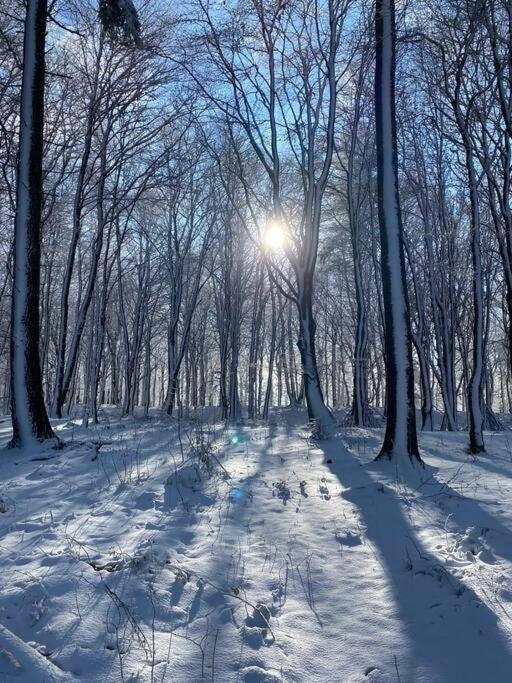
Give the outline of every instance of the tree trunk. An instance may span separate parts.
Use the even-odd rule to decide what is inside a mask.
[[[375,100],[378,174],[378,201],[381,247],[381,265],[384,305],[387,417],[384,441],[378,458],[408,457],[421,463],[417,440],[414,399],[414,382],[409,307],[407,295],[402,221],[399,202],[395,104],[395,38],[394,0],[376,0],[376,55]]]
[[[13,434],[11,445],[15,447],[26,446],[55,436],[50,425],[44,402],[39,353],[40,236],[41,224],[45,65],[45,40],[47,4],[46,0],[31,0],[27,5],[25,25],[23,71],[20,116],[19,156],[16,191],[16,209],[14,243],[14,273],[11,318],[11,403]]]
[[[433,416],[433,411],[432,388],[430,378],[429,363],[423,343],[420,335],[413,336],[413,341],[416,351],[420,372],[421,400],[421,414],[422,418],[421,427],[422,431],[434,431]]]
[[[97,93],[103,42],[101,41],[96,61],[95,72],[92,92],[90,97],[84,143],[75,191],[73,206],[72,231],[61,294],[59,328],[57,348],[57,359],[56,376],[51,409],[52,415],[62,418],[62,408],[64,401],[62,397],[65,369],[69,311],[69,299],[76,255],[82,227],[82,213],[84,202],[84,193],[86,181],[86,173],[89,162],[92,144],[94,129]]]
[[[303,277],[301,284],[302,291],[299,296],[298,304],[299,320],[299,337],[297,345],[301,356],[304,388],[309,420],[316,423],[320,431],[320,435],[324,434],[325,430],[329,431],[334,425],[334,419],[324,402],[317,365],[315,341],[316,324],[313,317],[312,302],[313,286],[311,274]]]
[[[367,383],[367,351],[368,341],[366,317],[363,295],[360,256],[354,246],[354,254],[355,284],[357,307],[357,316],[355,340],[353,372],[353,400],[351,414],[351,423],[355,426],[369,426],[368,386]],[[358,236],[352,239],[358,240]]]
[[[471,142],[464,136],[471,209],[471,251],[473,270],[472,286],[473,300],[473,326],[472,371],[469,379],[468,394],[469,436],[469,452],[473,454],[485,451],[483,436],[483,426],[484,422],[483,401],[484,349],[484,309],[482,264],[480,240],[480,222],[478,193],[476,172],[471,147]]]
[[[273,377],[276,348],[276,342],[278,321],[276,311],[276,305],[274,289],[272,287],[271,292],[272,314],[272,325],[270,343],[267,385],[265,395],[262,417],[263,420],[268,420],[269,411],[272,394],[272,381]]]
[[[96,283],[96,279],[103,246],[105,223],[104,198],[107,168],[107,151],[108,133],[104,133],[102,141],[102,147],[96,203],[97,229],[92,248],[91,261],[89,267],[89,275],[83,299],[78,307],[75,325],[69,348],[68,357],[63,371],[62,384],[58,375],[53,402],[53,409],[58,417],[62,417],[62,409],[65,403],[79,356],[81,339],[86,322]],[[68,335],[64,334],[64,343]]]

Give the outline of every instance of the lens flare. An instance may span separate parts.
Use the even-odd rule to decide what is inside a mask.
[[[273,219],[268,225],[263,235],[263,242],[266,249],[270,251],[279,251],[284,248],[286,241],[286,235],[285,230],[281,222]]]
[[[237,488],[231,490],[230,495],[231,500],[235,502],[240,502],[244,497],[244,492],[241,490]]]

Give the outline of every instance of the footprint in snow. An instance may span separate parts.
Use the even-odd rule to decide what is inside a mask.
[[[330,500],[331,496],[328,488],[325,482],[326,482],[325,478],[322,478],[322,482],[319,486],[319,491],[321,495],[321,497],[325,500]]]
[[[133,507],[134,507],[142,511],[153,509],[155,506],[155,497],[153,492],[147,491],[138,496],[132,503]]]
[[[242,668],[240,671],[243,683],[280,683],[283,679],[277,674],[275,674],[257,665],[252,665]]]
[[[463,565],[468,565],[479,561],[488,564],[495,564],[495,559],[491,550],[484,539],[490,529],[485,528],[469,527],[462,533],[456,534],[454,543],[447,548],[448,552],[453,559]]]
[[[352,531],[348,531],[344,533],[336,533],[335,536],[336,540],[342,545],[352,547],[357,546],[362,544],[361,536],[357,533]]]
[[[364,671],[364,676],[361,681],[361,683],[384,683],[385,679],[382,673],[378,667],[374,666],[370,666]]]
[[[241,629],[242,636],[249,646],[254,649],[259,649],[263,644],[268,643],[269,631],[269,623],[271,615],[269,608],[264,603],[258,602],[253,610],[253,613],[246,618],[245,624]]]
[[[291,497],[291,493],[290,489],[288,485],[285,481],[281,481],[272,483],[272,495],[278,497],[283,501],[283,505],[286,505],[288,501]]]

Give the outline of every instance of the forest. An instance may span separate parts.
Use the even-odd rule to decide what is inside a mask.
[[[512,5],[509,0],[182,0],[0,0],[0,559],[0,681],[289,683],[485,683],[510,680],[512,654]]]

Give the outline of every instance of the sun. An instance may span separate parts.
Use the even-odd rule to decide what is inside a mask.
[[[263,243],[267,250],[276,252],[281,250],[284,248],[286,241],[286,234],[282,223],[276,220],[273,220],[269,222],[263,235]]]

